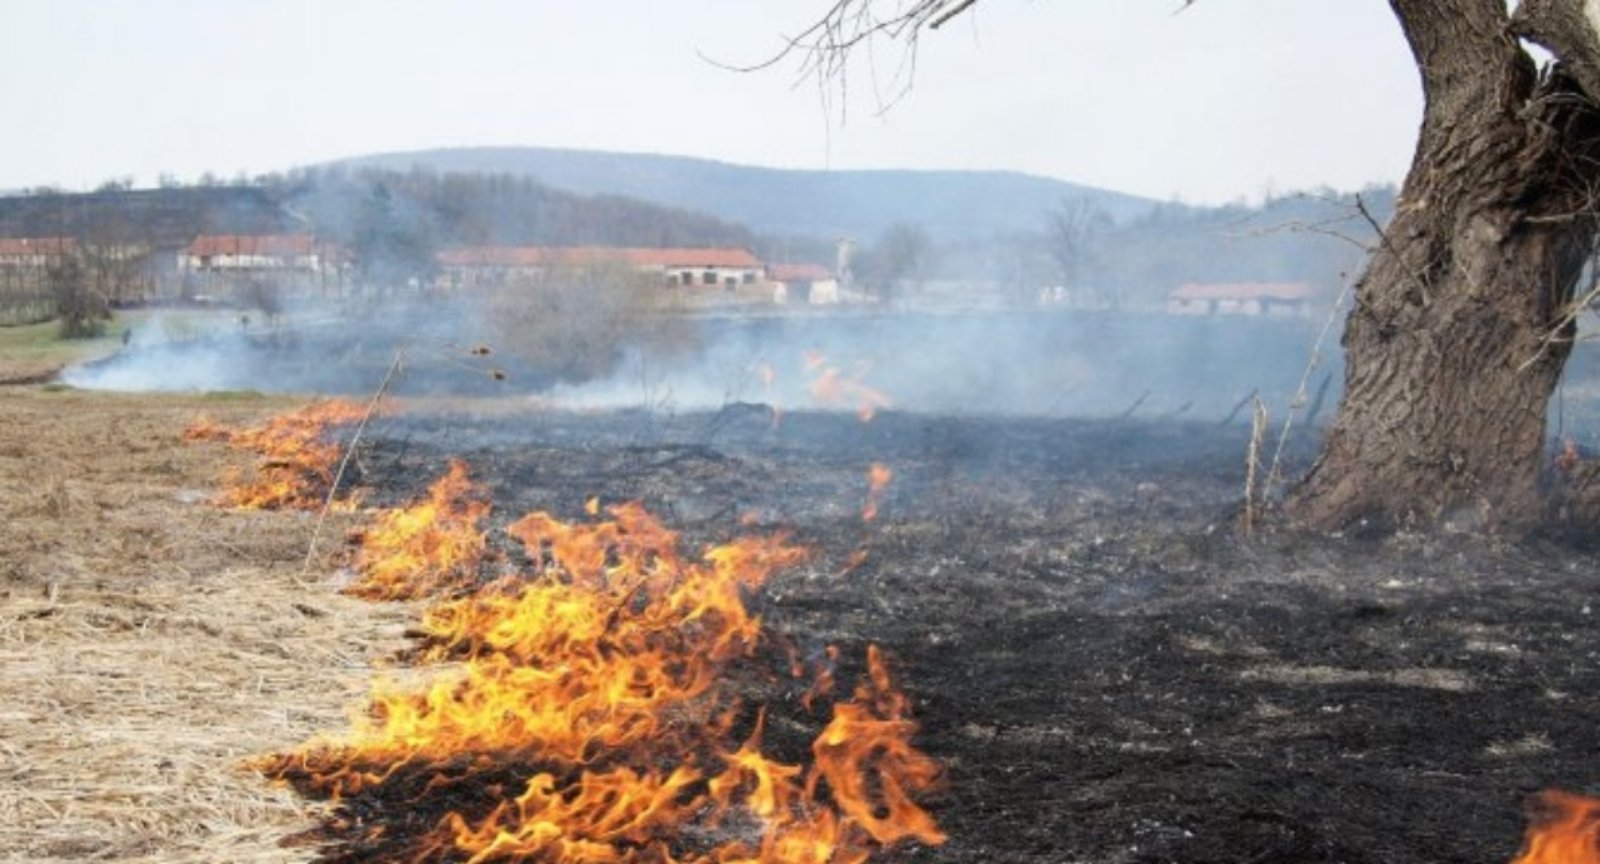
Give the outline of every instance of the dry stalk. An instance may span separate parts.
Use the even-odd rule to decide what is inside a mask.
[[[402,368],[405,352],[404,348],[397,350],[391,365],[371,399],[345,450],[331,483],[325,502],[318,515],[301,570],[301,580],[309,573],[325,522],[349,463],[360,439],[392,381]]]
[[[1297,413],[1306,403],[1309,392],[1309,383],[1315,371],[1321,366],[1323,347],[1342,311],[1350,291],[1350,283],[1346,282],[1330,310],[1318,335],[1296,391],[1291,401],[1272,459],[1264,484],[1263,493],[1268,494],[1280,484],[1282,460]]]
[[[1244,505],[1241,515],[1241,531],[1247,537],[1253,534],[1258,504],[1256,494],[1258,485],[1257,478],[1260,466],[1260,456],[1268,425],[1268,414],[1266,406],[1260,399],[1255,398],[1252,410],[1252,431],[1247,454],[1247,473],[1244,494]]]

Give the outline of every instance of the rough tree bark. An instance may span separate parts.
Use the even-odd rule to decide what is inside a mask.
[[[1541,513],[1540,477],[1545,455],[1546,409],[1571,348],[1573,291],[1595,244],[1595,195],[1600,176],[1600,126],[1576,77],[1558,68],[1541,77],[1513,33],[1503,0],[1391,0],[1421,71],[1426,105],[1417,148],[1393,220],[1358,286],[1345,333],[1346,389],[1323,454],[1287,502],[1290,515],[1310,527],[1337,528],[1368,517],[1393,523],[1519,526]]]

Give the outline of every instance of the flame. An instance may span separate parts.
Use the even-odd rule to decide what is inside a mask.
[[[1582,457],[1576,441],[1569,436],[1563,439],[1561,452],[1554,458],[1553,464],[1558,473],[1565,475],[1573,475],[1582,463]]]
[[[753,365],[762,382],[765,400],[771,411],[770,427],[775,431],[781,425],[783,410],[776,397],[775,388],[777,373],[773,366],[765,360],[759,360]]]
[[[819,667],[812,684],[801,698],[801,703],[807,712],[812,711],[815,702],[820,698],[830,697],[836,684],[835,667],[839,653],[837,646],[833,645],[827,645],[825,651],[825,661]]]
[[[409,507],[380,511],[371,526],[360,533],[354,567],[360,578],[345,589],[345,593],[370,599],[409,600],[473,582],[485,552],[486,538],[478,526],[491,509],[481,490],[469,480],[465,463],[451,459],[447,473],[429,487],[427,498]]]
[[[892,478],[892,470],[884,464],[875,462],[868,468],[868,496],[862,512],[862,520],[869,523],[877,518],[883,494]]]
[[[1547,790],[1530,798],[1528,805],[1530,823],[1522,849],[1512,864],[1600,864],[1600,800],[1558,790]]]
[[[942,776],[937,761],[912,747],[909,740],[916,726],[909,718],[909,699],[893,687],[877,645],[868,647],[869,678],[857,687],[854,702],[836,704],[834,718],[812,745],[816,768],[808,782],[808,793],[821,778],[827,780],[834,800],[845,815],[863,827],[877,843],[892,844],[904,839],[915,839],[932,846],[947,839],[930,816],[915,803],[912,796],[932,790]],[[875,796],[871,788],[875,781],[882,786]]]
[[[858,569],[866,563],[871,558],[871,553],[869,549],[865,547],[858,547],[848,555],[843,567],[837,575],[842,577]]]
[[[745,597],[779,569],[799,563],[806,553],[779,537],[743,537],[710,549],[697,561],[680,556],[677,537],[636,503],[608,507],[609,520],[572,525],[540,512],[523,517],[506,530],[525,546],[530,572],[477,588],[473,594],[435,602],[420,624],[425,681],[412,685],[393,678],[375,685],[366,711],[348,734],[259,760],[255,767],[308,793],[338,801],[364,794],[401,802],[405,827],[425,834],[395,839],[384,825],[366,827],[361,842],[394,842],[395,857],[566,862],[668,862],[690,864],[865,862],[875,848],[907,840],[939,844],[945,837],[915,800],[941,781],[939,765],[909,743],[916,727],[875,646],[868,650],[869,680],[857,687],[853,702],[833,704],[833,719],[815,741],[811,768],[775,761],[762,753],[763,713],[738,747],[731,743],[742,709],[727,675],[737,662],[752,659],[762,638],[760,619],[745,606]],[[443,800],[446,810],[426,811],[426,802]],[[344,824],[361,824],[365,805]]]
[[[315,510],[324,506],[334,478],[334,470],[341,451],[340,444],[324,439],[328,427],[358,423],[366,414],[366,407],[344,400],[324,400],[272,418],[258,426],[243,428],[226,427],[202,418],[189,426],[182,435],[188,441],[222,441],[231,447],[256,453],[259,459],[252,477],[231,469],[224,477],[225,488],[217,500],[221,505],[246,509],[292,509]]]
[[[815,402],[826,407],[855,406],[858,415],[863,422],[870,422],[878,411],[892,406],[891,400],[882,392],[864,384],[862,380],[870,369],[868,364],[860,364],[853,373],[847,376],[838,367],[829,365],[824,357],[816,352],[806,351],[804,357],[804,364],[807,371],[817,374],[810,384],[810,392]]]

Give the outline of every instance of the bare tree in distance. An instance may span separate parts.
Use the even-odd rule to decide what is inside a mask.
[[[111,315],[108,299],[98,288],[82,253],[75,250],[56,259],[47,267],[46,282],[55,303],[55,310],[59,320],[59,336],[64,339],[81,339],[96,338],[104,334]]]
[[[1090,292],[1085,284],[1085,277],[1092,267],[1097,245],[1105,231],[1111,227],[1110,216],[1087,195],[1065,199],[1047,212],[1045,223],[1046,238],[1050,255],[1057,267],[1059,276],[1068,293],[1094,305],[1115,305],[1117,297],[1097,292]]]
[[[909,223],[896,223],[887,227],[868,251],[867,268],[872,287],[880,300],[887,303],[893,303],[903,299],[908,288],[918,286],[927,274],[932,253],[932,243],[925,229],[920,225]]]
[[[1389,0],[1421,76],[1425,101],[1417,147],[1393,217],[1358,283],[1344,333],[1346,389],[1320,457],[1286,500],[1288,515],[1305,528],[1340,529],[1357,523],[1522,530],[1544,513],[1547,405],[1571,351],[1584,266],[1596,250],[1600,160],[1600,19],[1584,0],[1521,0],[1512,12],[1504,0]],[[799,54],[808,73],[837,76],[849,51],[878,36],[900,39],[913,53],[922,34],[973,8],[978,0],[836,0],[783,54]],[[1523,38],[1551,51],[1552,61],[1542,69],[1521,43]]]
[[[601,260],[555,266],[537,274],[517,276],[468,298],[477,311],[485,343],[556,381],[581,382],[613,374],[631,350],[641,363],[653,358],[666,358],[691,349],[698,338],[688,318],[678,313],[658,274],[641,273],[624,261]]]

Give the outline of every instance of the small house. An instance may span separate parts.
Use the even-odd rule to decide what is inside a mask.
[[[825,267],[813,264],[780,264],[769,267],[768,278],[774,285],[774,301],[780,303],[792,302],[819,305],[840,303],[840,287],[838,279]]]
[[[1308,317],[1315,293],[1311,286],[1303,283],[1188,283],[1180,286],[1168,294],[1166,309],[1169,314],[1182,315],[1226,315],[1292,317]]]
[[[200,235],[179,255],[178,264],[180,272],[298,271],[309,273],[321,272],[331,256],[327,247],[318,244],[313,236],[306,234],[282,234],[278,235]]]

